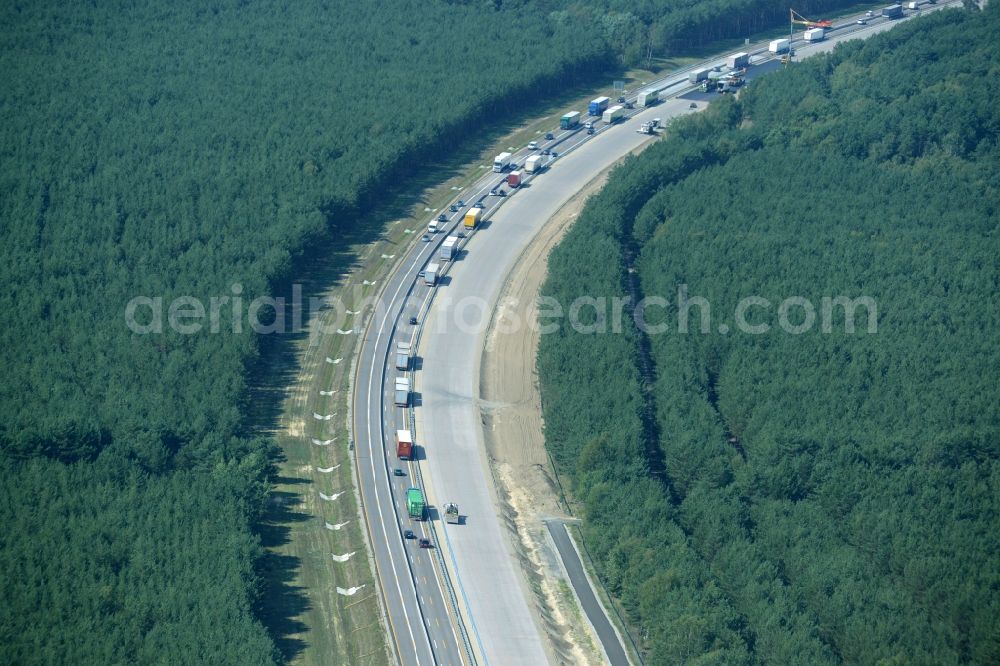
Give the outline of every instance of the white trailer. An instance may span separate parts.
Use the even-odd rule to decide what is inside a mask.
[[[822,41],[825,37],[825,30],[822,28],[811,28],[813,29],[806,30],[804,34],[804,39],[808,42],[817,42]]]
[[[607,124],[612,124],[624,118],[625,114],[625,107],[617,105],[605,110],[602,117],[602,121]]]
[[[458,237],[456,236],[449,236],[442,244],[439,251],[439,258],[443,261],[449,261],[454,258],[457,249]]]
[[[499,173],[505,171],[510,165],[512,154],[509,152],[503,152],[495,157],[493,165],[493,171]]]
[[[639,93],[637,97],[637,106],[642,107],[646,107],[654,105],[660,101],[660,90],[647,90]]]
[[[773,54],[779,54],[787,52],[790,47],[790,40],[786,38],[771,41],[769,44],[768,51]]]
[[[431,263],[427,265],[424,274],[424,278],[426,286],[434,286],[436,283],[437,276],[439,272],[439,264],[435,263]]]
[[[741,52],[732,55],[727,58],[727,67],[731,69],[737,69],[747,67],[750,61],[750,55],[745,52]]]
[[[543,159],[541,155],[533,155],[528,157],[525,163],[525,173],[536,173],[541,171],[543,167],[542,159]]]

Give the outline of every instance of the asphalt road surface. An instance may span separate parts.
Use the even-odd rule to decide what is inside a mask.
[[[583,610],[594,629],[611,666],[629,666],[629,661],[618,635],[591,587],[582,563],[563,523],[558,521],[549,521],[546,525],[560,556]]]
[[[533,620],[533,602],[500,516],[482,438],[481,423],[477,406],[479,361],[489,315],[509,270],[542,225],[581,187],[622,156],[652,137],[634,132],[640,122],[690,113],[690,96],[640,111],[619,125],[603,127],[591,138],[581,129],[556,132],[556,138],[539,147],[556,149],[561,155],[547,169],[505,200],[487,194],[504,176],[490,172],[460,194],[466,205],[448,217],[444,233],[435,234],[431,242],[416,242],[382,286],[381,297],[365,332],[356,368],[353,433],[363,508],[394,649],[402,664],[461,664],[466,663],[537,664],[546,662],[540,631]],[[435,255],[442,239],[457,227],[467,207],[480,199],[486,206],[486,223],[463,240],[464,246],[437,287],[426,286],[418,274]],[[419,355],[408,373],[415,390],[409,409],[394,406],[393,395],[395,346],[399,341],[419,341]],[[832,48],[839,39],[866,36],[900,22],[877,19],[864,27],[845,20],[829,39],[816,45],[794,44],[798,57]],[[405,490],[413,485],[424,489],[431,507],[426,521],[411,520],[406,513]],[[395,430],[415,428],[416,461],[399,461],[395,455]],[[643,88],[666,88],[671,94],[692,96],[686,73],[694,66]],[[445,502],[457,502],[464,519],[461,525],[444,525],[436,508]],[[751,72],[768,69],[766,49],[758,45],[745,49],[755,55]],[[423,550],[402,535],[407,528],[434,547]],[[580,599],[586,598],[585,579],[572,581]],[[694,67],[725,64],[722,56]],[[521,150],[514,157],[522,165],[529,152]],[[408,324],[410,315],[419,318],[418,327]],[[413,230],[422,235],[424,224]]]

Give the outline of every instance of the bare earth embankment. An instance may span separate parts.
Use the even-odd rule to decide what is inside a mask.
[[[542,521],[546,518],[569,516],[560,499],[560,491],[544,447],[540,398],[537,384],[536,357],[539,333],[535,324],[535,302],[546,275],[548,253],[575,220],[587,199],[605,184],[605,173],[587,185],[553,217],[521,256],[508,278],[494,314],[481,361],[480,396],[485,443],[497,483],[507,526],[514,532],[521,560],[539,604],[541,615],[558,663],[602,664],[601,652],[589,626],[578,607]]]

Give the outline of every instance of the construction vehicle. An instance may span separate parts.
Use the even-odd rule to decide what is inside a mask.
[[[409,488],[406,492],[406,498],[407,510],[409,517],[413,520],[423,520],[424,516],[425,502],[423,492],[418,488]]]
[[[819,20],[817,21],[806,18],[796,12],[792,9],[789,9],[790,13],[790,23],[806,26],[808,28],[833,28],[833,20]]]
[[[453,503],[447,503],[444,505],[446,522],[450,524],[460,524],[460,516],[457,504]]]

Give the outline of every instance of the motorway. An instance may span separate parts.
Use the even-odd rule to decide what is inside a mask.
[[[559,132],[540,148],[555,148],[560,154],[541,175],[529,177],[514,197],[491,197],[488,192],[501,181],[502,174],[488,173],[461,193],[465,206],[450,215],[444,231],[412,246],[385,281],[365,332],[355,367],[352,428],[359,488],[395,657],[401,664],[538,664],[548,662],[532,599],[501,517],[485,450],[478,406],[479,366],[487,324],[506,275],[543,224],[589,180],[652,137],[633,131],[639,122],[687,114],[693,95],[635,111],[624,123],[602,128],[592,137],[580,129]],[[465,208],[478,200],[485,204],[485,224],[465,238],[458,259],[442,266],[446,272],[436,287],[428,287],[417,275],[436,254],[441,241],[459,226]],[[393,404],[393,351],[398,341],[413,341],[419,352],[409,373],[414,390],[410,409],[400,409]],[[798,57],[828,49],[839,39],[864,36],[895,24],[878,20],[865,27],[847,21],[833,31],[835,37],[815,45],[795,44]],[[431,508],[428,521],[410,521],[405,509],[405,490],[411,486],[423,487]],[[395,455],[395,430],[412,428],[417,452],[412,462],[399,462]],[[643,88],[659,87],[677,95],[690,92],[686,74],[692,67]],[[465,524],[445,525],[433,507],[458,502]],[[434,545],[422,550],[401,535],[408,528]],[[767,61],[766,45],[746,48],[757,66]],[[695,67],[725,64],[723,56]],[[521,165],[529,152],[521,149],[514,158]],[[410,316],[419,318],[416,327],[408,324]]]

